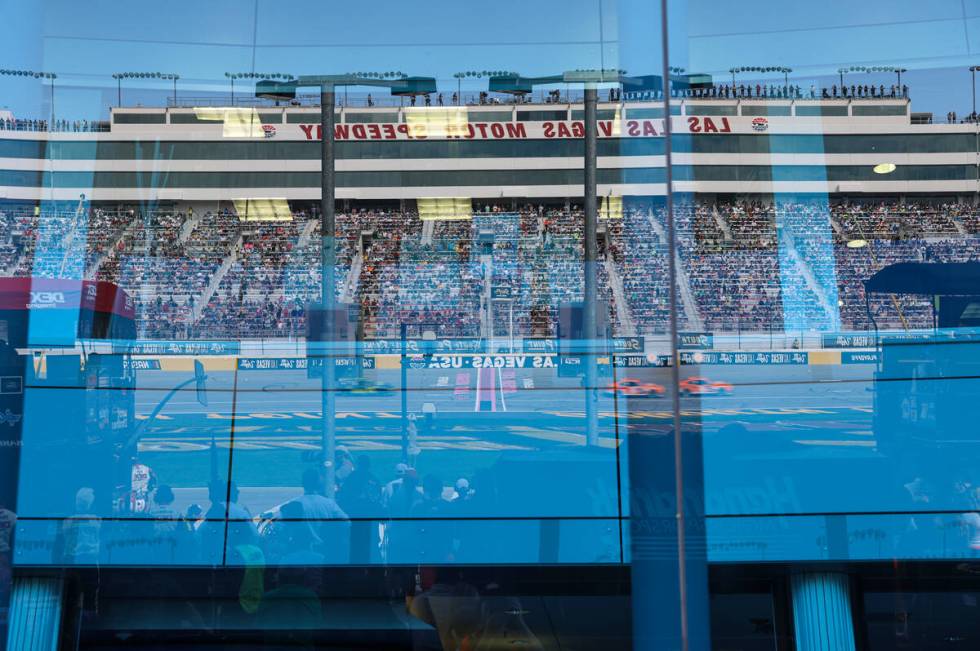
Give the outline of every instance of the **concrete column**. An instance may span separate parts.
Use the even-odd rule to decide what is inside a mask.
[[[7,651],[57,651],[59,643],[62,614],[63,581],[57,578],[23,577],[15,579],[13,583],[9,615],[9,629],[7,643]]]
[[[805,573],[792,576],[791,584],[796,644],[797,651],[855,651],[855,637],[850,600],[849,583],[846,575],[837,573]]]

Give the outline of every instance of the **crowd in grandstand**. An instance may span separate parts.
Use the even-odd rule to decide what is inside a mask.
[[[0,131],[24,131],[43,132],[47,131],[62,132],[82,132],[109,131],[109,123],[105,121],[100,121],[56,119],[52,122],[45,119],[17,119],[5,118],[0,120]]]
[[[116,282],[133,294],[141,336],[210,338],[303,337],[306,333],[306,308],[320,296],[320,237],[318,216],[310,206],[296,206],[291,222],[243,222],[230,205],[207,211],[98,207],[35,210],[33,205],[0,209],[0,269],[5,275],[92,278]],[[902,261],[974,261],[980,248],[980,209],[963,203],[777,200],[679,202],[674,211],[678,245],[681,325],[713,331],[825,330],[871,328],[862,282],[883,266]],[[560,306],[583,300],[583,217],[579,205],[482,206],[470,220],[424,223],[415,211],[364,206],[337,214],[335,296],[359,315],[360,335],[366,338],[395,338],[403,324],[432,330],[442,336],[553,336]],[[598,295],[617,334],[666,332],[668,320],[666,219],[662,205],[639,203],[625,208],[622,218],[600,221],[600,259],[595,268]],[[869,307],[878,326],[930,326],[931,313],[924,301],[904,297],[874,300]],[[847,246],[858,239],[866,246]]]
[[[676,93],[677,96],[701,99],[753,98],[760,99],[907,99],[909,90],[907,85],[860,84],[842,85],[833,84],[828,87],[819,87],[812,85],[807,89],[795,84],[779,84],[743,83],[737,84],[715,84],[699,87],[684,89]]]

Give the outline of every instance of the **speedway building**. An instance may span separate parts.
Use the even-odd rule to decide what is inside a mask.
[[[650,629],[674,621],[681,593],[692,630],[709,631],[718,648],[884,648],[970,629],[980,586],[974,422],[980,235],[977,123],[935,124],[898,97],[854,99],[684,99],[661,101],[602,102],[598,109],[599,260],[587,266],[583,246],[583,106],[571,103],[337,109],[336,293],[348,328],[334,386],[325,387],[324,358],[311,344],[321,283],[319,112],[316,107],[123,108],[89,131],[0,130],[0,450],[4,464],[0,553],[13,579],[7,615],[15,648],[182,648],[206,636],[213,644],[293,643],[411,648],[624,648],[648,622],[630,619],[630,604],[650,604]],[[582,351],[567,347],[580,331],[585,274],[595,274],[603,340],[596,387],[585,386]],[[669,116],[671,201],[668,205],[666,130]],[[680,339],[669,341],[673,315]]]

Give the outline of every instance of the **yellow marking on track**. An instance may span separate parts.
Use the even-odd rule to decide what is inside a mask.
[[[847,440],[795,440],[794,442],[802,445],[821,446],[848,447],[873,447],[877,444],[873,441]]]
[[[587,439],[584,435],[568,432],[556,430],[549,430],[525,426],[508,426],[506,429],[513,434],[542,440],[580,445],[585,445]],[[599,437],[599,446],[606,448],[616,448],[617,442],[615,439],[607,437]]]

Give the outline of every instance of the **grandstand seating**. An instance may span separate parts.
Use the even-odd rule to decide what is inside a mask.
[[[35,212],[31,206],[0,208],[0,269],[5,275],[94,278],[120,283],[134,295],[141,337],[304,337],[306,306],[320,296],[320,227],[314,213],[295,208],[292,222],[245,223],[229,208],[197,215],[176,211],[56,207]],[[980,253],[980,209],[963,204],[777,200],[724,202],[680,201],[674,210],[679,260],[695,312],[679,314],[681,328],[701,327],[714,332],[817,331],[870,328],[862,281],[882,267],[900,261],[971,261]],[[363,337],[397,337],[401,324],[435,330],[439,336],[554,336],[558,306],[583,300],[582,215],[579,207],[524,206],[512,211],[499,208],[477,211],[470,220],[437,222],[427,230],[415,212],[362,207],[337,214],[335,296],[359,307]],[[665,239],[667,225],[662,205],[628,204],[622,218],[601,222],[604,244],[596,270],[598,295],[608,307],[617,334],[665,333],[668,325],[668,258]],[[928,327],[932,322],[928,302],[908,297],[876,298],[870,307],[877,327]],[[489,301],[492,287],[509,289],[510,301]],[[616,283],[623,287],[620,304],[629,313],[617,315]],[[846,246],[860,238],[867,246]],[[492,245],[480,239],[492,233]]]

